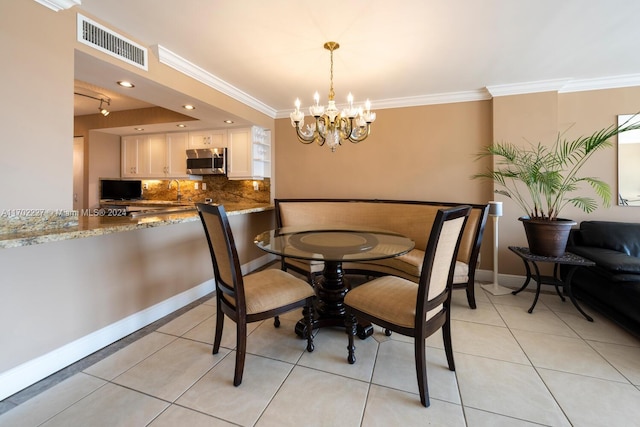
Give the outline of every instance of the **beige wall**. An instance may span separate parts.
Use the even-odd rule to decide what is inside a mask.
[[[85,150],[86,180],[84,188],[84,198],[85,204],[84,208],[94,208],[99,207],[100,193],[99,178],[119,178],[121,174],[121,139],[119,136],[97,131],[87,131],[88,138],[85,141]]]
[[[4,250],[0,259],[0,268],[3,278],[0,290],[0,322],[11,327],[0,330],[0,342],[12,351],[3,351],[0,355],[0,373],[49,352],[202,283],[213,276],[202,227],[198,221],[190,223],[112,234],[97,237],[71,240]],[[179,262],[181,269],[173,268]]]
[[[545,92],[532,94],[498,97],[494,99],[493,131],[495,141],[507,141],[517,145],[525,145],[541,142],[545,144],[552,144],[555,140],[558,129],[558,92]],[[508,274],[524,275],[525,271],[521,260],[508,250],[508,246],[527,246],[526,239],[522,223],[517,219],[525,214],[520,212],[517,204],[504,196],[494,195],[493,200],[503,201],[503,215],[499,220],[499,249],[498,256],[499,273]],[[493,234],[486,234],[485,247],[493,242]],[[488,264],[487,268],[492,268],[492,264]],[[485,181],[486,185],[494,185]]]
[[[3,83],[0,90],[0,118],[2,125],[0,168],[0,209],[72,209],[73,170],[72,166],[73,150],[73,58],[74,28],[63,15],[59,15],[33,1],[5,0],[0,7],[0,50],[3,56],[3,64],[0,68],[0,79]],[[18,180],[20,185],[10,185]]]
[[[20,365],[31,362],[33,370],[55,367],[55,363],[64,363],[41,377],[46,376],[84,356],[122,337],[109,335],[126,329],[130,323],[141,327],[155,320],[149,313],[139,314],[208,281],[213,277],[212,265],[201,222],[185,223],[98,236],[2,250],[0,254],[0,323],[6,326],[0,329],[0,342],[3,348],[12,350],[0,352],[0,401],[15,376],[22,377],[13,369],[21,369]],[[266,255],[253,244],[253,237],[260,232],[275,227],[272,211],[230,216],[229,220],[237,245],[241,264],[249,270],[257,267],[255,259]],[[50,353],[80,340],[87,342],[73,346],[52,358]],[[136,320],[130,320],[107,332],[103,330],[137,314]],[[89,347],[96,342],[102,345],[96,348]],[[40,356],[47,356],[42,362],[37,360]],[[87,346],[90,352],[81,353]]]
[[[540,142],[552,144],[559,133],[570,139],[591,134],[595,131],[617,124],[617,114],[632,114],[640,111],[640,87],[567,93],[550,92],[494,98],[494,136],[496,140],[506,140],[519,145]],[[612,192],[612,207],[601,207],[591,214],[587,214],[572,206],[567,206],[560,216],[578,221],[589,220],[601,220],[638,222],[640,215],[638,208],[617,206],[617,138],[612,138],[612,147],[595,154],[581,171],[581,175],[598,177],[610,185]],[[527,246],[522,225],[516,218],[523,215],[515,203],[501,196],[496,196],[496,200],[504,201],[504,215],[500,220],[500,273],[523,275],[524,269],[520,260],[506,248],[511,245]],[[600,200],[590,187],[586,186],[583,193]]]
[[[406,199],[479,203],[488,199],[489,193],[480,182],[468,180],[472,170],[477,167],[473,154],[491,141],[491,101],[481,101],[395,109],[377,110],[377,118],[368,139],[358,144],[346,143],[332,153],[328,148],[301,144],[297,140],[289,119],[276,120],[275,145],[275,197],[348,197]]]
[[[487,181],[471,180],[470,176],[491,166],[491,159],[476,160],[474,155],[493,140],[506,140],[518,145],[533,142],[552,143],[560,131],[568,137],[583,135],[617,123],[617,114],[631,114],[640,110],[640,87],[571,93],[550,92],[499,97],[492,100],[376,111],[378,115],[370,137],[358,145],[348,143],[332,153],[326,147],[308,146],[298,142],[289,119],[276,120],[275,153],[275,197],[363,197],[483,203],[494,199],[504,201],[504,215],[499,221],[500,233],[499,270],[501,274],[524,275],[524,269],[520,260],[506,248],[511,245],[527,246],[517,205],[504,197],[493,194],[493,184]],[[617,207],[613,197],[614,207],[600,209],[589,215],[570,206],[564,210],[564,216],[578,221],[593,220],[638,221],[640,211],[636,207]],[[614,196],[617,192],[617,151],[615,146],[596,155],[584,170],[585,174],[598,176],[610,184]],[[493,225],[488,221],[482,251],[481,269],[491,270]]]
[[[275,175],[272,181],[275,189],[275,197],[329,197],[421,200],[449,202],[484,203],[492,198],[491,188],[480,181],[470,180],[470,176],[481,167],[489,167],[490,160],[475,161],[475,154],[492,141],[492,101],[479,101],[394,109],[376,110],[377,116],[371,135],[359,144],[345,143],[332,153],[328,148],[302,144],[297,139],[289,119],[276,120],[274,163]],[[491,241],[482,248],[482,263],[491,269]]]

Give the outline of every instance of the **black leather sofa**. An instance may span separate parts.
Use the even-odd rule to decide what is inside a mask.
[[[596,266],[576,269],[572,281],[572,290],[575,296],[635,334],[640,337],[640,223],[631,223],[600,221],[582,221],[578,229],[571,230],[567,247],[568,251],[589,259],[595,262]]]

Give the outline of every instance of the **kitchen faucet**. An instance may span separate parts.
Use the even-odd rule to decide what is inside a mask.
[[[179,180],[175,179],[174,179],[170,181],[168,185],[168,189],[172,188],[171,187],[171,184],[174,180],[177,184],[177,201],[181,201],[182,193],[181,195],[180,188],[180,184]]]

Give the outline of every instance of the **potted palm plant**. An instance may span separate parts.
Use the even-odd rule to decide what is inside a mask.
[[[570,229],[576,222],[558,217],[565,206],[572,205],[587,213],[593,212],[598,206],[598,202],[592,197],[577,194],[585,184],[591,187],[607,208],[611,203],[611,189],[607,183],[595,177],[579,176],[580,170],[594,153],[612,145],[610,139],[620,133],[640,128],[640,122],[636,122],[633,117],[622,124],[597,131],[590,135],[571,140],[563,139],[560,134],[551,147],[540,143],[526,146],[516,146],[507,142],[494,143],[476,155],[479,158],[493,155],[495,160],[494,169],[477,174],[472,177],[492,180],[498,187],[495,192],[514,200],[524,214],[520,219],[524,225],[529,247],[532,253],[544,256],[560,256],[564,253]]]

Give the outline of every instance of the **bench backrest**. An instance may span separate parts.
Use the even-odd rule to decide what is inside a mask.
[[[416,249],[425,250],[429,234],[438,209],[461,205],[466,203],[388,200],[344,199],[275,199],[277,227],[331,224],[329,225],[353,225],[378,228],[397,232],[414,240]],[[471,266],[476,265],[488,212],[488,205],[466,204],[473,207],[464,230],[457,259]]]

